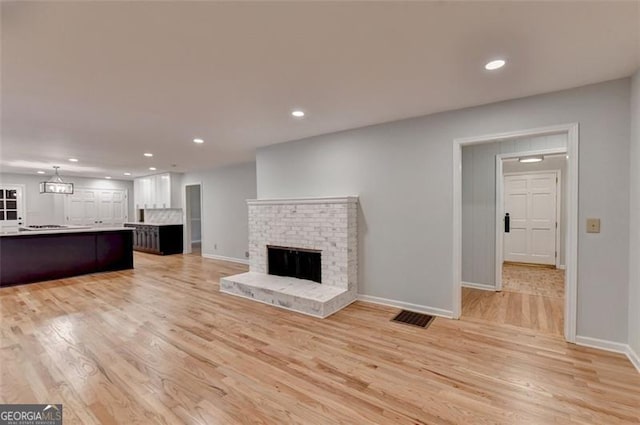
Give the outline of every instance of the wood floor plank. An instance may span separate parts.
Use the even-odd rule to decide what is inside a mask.
[[[529,266],[518,264],[505,264],[503,268],[503,288],[501,292],[486,291],[469,288],[462,288],[462,314],[464,318],[480,319],[488,322],[522,327],[561,336],[564,330],[564,271],[546,267]]]
[[[245,271],[246,266],[186,255],[164,257],[135,253],[136,269],[0,289],[0,403],[64,403],[65,423],[108,424],[518,424],[640,424],[640,376],[625,356],[567,344],[558,336],[563,328],[544,316],[562,314],[552,297],[520,291],[515,297],[506,292],[496,299],[487,291],[464,292],[465,304],[479,313],[457,321],[437,318],[427,330],[390,322],[398,309],[358,302],[326,319],[317,319],[218,292],[219,277]],[[536,288],[520,284],[530,292]]]

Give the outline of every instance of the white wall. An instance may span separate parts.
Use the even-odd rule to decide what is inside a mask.
[[[554,148],[565,148],[567,144],[567,134],[534,137],[490,143],[463,146],[462,151],[462,281],[495,286],[495,243],[496,191],[496,155],[504,153],[512,153]],[[505,172],[516,172],[516,166],[509,162],[504,162]],[[534,172],[536,164],[521,164],[514,162]],[[544,160],[541,164],[550,163]]]
[[[26,223],[31,225],[44,224],[65,224],[64,200],[66,195],[52,194],[40,194],[39,183],[50,179],[51,175],[38,175],[5,173],[0,174],[0,182],[8,184],[21,184],[25,185],[26,214]],[[128,216],[130,220],[133,216],[133,181],[111,179],[113,180],[72,177],[62,175],[63,181],[74,183],[74,188],[115,189],[126,189],[128,192]]]
[[[628,341],[631,347],[635,352],[640,357],[640,70],[633,75],[631,90],[631,151],[630,155],[631,177],[630,200],[631,204],[630,215],[630,249],[629,272],[630,276],[629,285],[629,313],[628,317],[629,325]]]
[[[246,199],[256,199],[256,172],[255,163],[248,163],[217,168],[212,170],[185,173],[183,177],[183,185],[201,183],[202,209],[201,225],[202,231],[202,256],[219,256],[243,260],[247,260],[245,253],[248,252],[248,211]]]
[[[453,231],[452,144],[454,139],[575,122],[580,122],[579,226],[577,335],[619,342],[627,341],[629,254],[629,116],[630,82],[628,78],[569,90],[346,131],[262,148],[257,153],[258,198],[360,195],[360,211],[359,215],[360,293],[452,311],[452,235]],[[585,220],[588,216],[602,218],[602,233],[585,234]]]

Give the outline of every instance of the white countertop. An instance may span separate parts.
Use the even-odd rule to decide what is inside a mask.
[[[20,231],[8,232],[10,231],[0,232],[0,237],[5,236],[22,236],[37,235],[60,234],[76,233],[97,232],[120,231],[125,230],[132,231],[134,228],[126,227],[77,227],[73,228],[46,229],[40,230]]]
[[[167,226],[182,225],[182,223],[166,223],[148,222],[127,222],[123,224],[141,225],[158,226]]]

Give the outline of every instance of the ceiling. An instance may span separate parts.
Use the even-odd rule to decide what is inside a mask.
[[[147,169],[153,165],[160,171],[187,171],[252,160],[257,147],[345,129],[563,89],[628,76],[640,66],[640,2],[493,2],[290,2],[286,3],[258,2],[4,2],[1,6],[1,171],[32,173],[60,164],[64,175],[123,178],[124,171],[137,176],[152,173]],[[484,71],[483,64],[496,57],[506,58],[508,64],[497,72]],[[297,120],[289,114],[295,108],[303,109],[308,116]],[[193,144],[193,137],[204,138],[204,145]],[[153,152],[154,158],[145,158],[142,152]],[[67,161],[71,156],[80,159],[76,164]]]

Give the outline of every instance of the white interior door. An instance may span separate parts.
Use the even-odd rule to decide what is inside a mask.
[[[557,252],[556,246],[557,218],[557,172],[552,172],[510,175],[504,175],[504,212],[509,214],[510,220],[510,232],[504,232],[504,261],[541,264],[555,265]]]
[[[0,231],[18,231],[19,227],[24,224],[24,205],[23,190],[22,186],[14,185],[4,185],[0,187]]]
[[[102,190],[99,194],[100,198],[98,212],[98,224],[102,227],[106,227],[121,226],[126,220],[126,214],[125,193],[121,190]]]
[[[74,194],[68,196],[66,204],[66,213],[67,223],[71,225],[76,225],[98,227],[106,227],[121,226],[127,219],[127,204],[126,191],[122,190],[92,189],[76,189]]]
[[[71,225],[84,226],[95,226],[98,220],[97,215],[97,195],[96,190],[90,189],[81,189],[75,188],[74,194],[68,195],[66,205],[66,213],[67,223]]]

